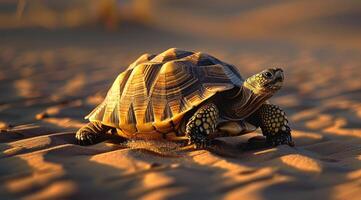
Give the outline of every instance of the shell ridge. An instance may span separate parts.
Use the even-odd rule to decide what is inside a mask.
[[[144,122],[146,123],[153,122],[154,120],[154,112],[153,108],[152,103],[151,101],[148,101],[147,107],[145,113]]]
[[[134,79],[135,71],[134,69],[131,69],[129,73],[128,78],[123,87],[122,94],[119,98],[119,103],[122,102],[119,108],[120,115],[119,116],[122,122],[126,123],[127,125],[128,121],[128,117],[130,107],[132,107],[133,113],[135,112],[134,111],[132,103],[134,99],[134,90],[133,86],[135,86],[132,84]],[[134,113],[134,118],[135,118],[135,114]],[[127,100],[126,98],[127,96]]]
[[[133,103],[131,103],[128,110],[127,123],[130,124],[136,124],[137,120],[136,119],[134,110]]]

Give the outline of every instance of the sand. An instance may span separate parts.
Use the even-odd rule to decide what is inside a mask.
[[[179,13],[191,12],[178,8],[177,12],[160,6],[174,23],[164,23],[161,16],[155,20],[154,25],[126,24],[113,33],[93,27],[55,30],[31,29],[1,30],[0,59],[0,199],[135,199],[324,199],[359,199],[361,192],[361,80],[361,56],[359,30],[348,27],[354,34],[316,20],[324,15],[356,10],[354,6],[331,6],[326,14],[320,12],[322,6],[314,7],[315,14],[307,19],[313,21],[311,28],[301,23],[303,16],[296,11],[290,18],[275,25],[275,29],[265,31],[260,24],[270,22],[274,23],[283,17],[277,15],[269,19],[272,12],[305,5],[301,3],[287,3],[254,10],[245,14],[256,22],[252,29],[236,29],[222,18],[212,22],[205,20],[205,12],[195,16],[187,15],[194,24],[214,23],[198,28],[191,29],[190,24],[179,24]],[[137,143],[125,145],[113,140],[90,146],[75,145],[74,135],[77,129],[87,122],[82,118],[102,101],[107,90],[119,72],[125,69],[132,61],[145,52],[157,53],[171,47],[176,47],[207,52],[237,66],[245,77],[271,66],[281,66],[285,71],[286,82],[284,88],[272,98],[272,102],[281,106],[288,114],[296,147],[282,146],[265,149],[243,150],[249,138],[261,133],[258,129],[255,133],[233,138],[217,139],[216,146],[209,150],[194,150],[173,152],[163,155],[152,151]],[[295,32],[281,33],[284,27],[295,22],[301,22]],[[242,24],[248,24],[241,15],[232,18]],[[322,28],[315,32],[309,30],[322,24]],[[340,31],[328,33],[332,27]]]

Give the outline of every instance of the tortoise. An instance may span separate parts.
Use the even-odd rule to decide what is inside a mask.
[[[237,136],[254,131],[260,126],[265,143],[272,146],[283,144],[293,145],[289,124],[285,112],[278,106],[270,103],[268,99],[282,87],[284,79],[283,69],[277,68],[269,68],[246,79],[242,77],[237,68],[205,53],[181,50],[176,48],[171,48],[157,55],[145,54],[141,56],[124,71],[118,75],[107,94],[103,102],[94,109],[90,114],[85,117],[90,122],[78,130],[75,136],[78,143],[82,145],[88,145],[97,143],[103,140],[104,134],[110,131],[126,139],[146,139],[180,141],[186,141],[198,149],[208,147],[214,138],[221,137]]]

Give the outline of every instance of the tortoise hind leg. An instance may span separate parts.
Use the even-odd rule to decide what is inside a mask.
[[[75,136],[77,143],[81,145],[89,145],[98,143],[105,140],[106,139],[105,134],[107,131],[111,129],[111,127],[107,126],[104,125],[99,122],[89,122],[89,123],[78,130]]]
[[[253,124],[260,127],[264,136],[266,136],[266,140],[267,144],[271,146],[275,146],[283,144],[287,144],[294,147],[294,143],[291,136],[291,130],[288,125],[288,121],[285,112],[279,107],[275,105],[269,104],[264,104],[252,115],[247,119]]]
[[[191,144],[194,144],[197,149],[207,147],[210,143],[210,134],[211,134],[215,131],[218,119],[219,113],[218,109],[214,103],[208,103],[199,108],[192,117],[191,117],[186,125],[186,135],[188,138]]]

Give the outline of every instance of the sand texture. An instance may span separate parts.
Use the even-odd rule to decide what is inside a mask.
[[[233,26],[225,16],[213,20],[204,12],[194,12],[179,5],[178,9],[172,10],[170,5],[159,6],[160,12],[153,25],[128,24],[113,33],[95,28],[82,28],[53,30],[31,29],[1,30],[0,49],[0,199],[129,199],[345,199],[361,199],[361,43],[359,22],[347,24],[347,31],[336,23],[330,24],[324,22],[322,16],[356,11],[356,6],[330,6],[326,13],[320,12],[322,5],[306,8],[315,13],[304,20],[302,12],[289,12],[289,18],[271,14],[283,10],[291,10],[295,7],[307,6],[300,3],[285,3],[247,12],[243,15],[233,15],[232,20],[249,28],[242,29]],[[101,102],[116,76],[140,55],[146,52],[158,53],[171,47],[175,47],[206,52],[237,66],[245,78],[269,66],[281,66],[285,72],[285,87],[272,98],[271,102],[280,105],[288,114],[296,147],[283,146],[268,149],[242,150],[248,138],[260,134],[259,130],[255,133],[234,138],[219,139],[212,150],[184,151],[161,155],[145,148],[148,144],[129,143],[125,145],[113,140],[90,146],[75,145],[74,135],[77,129],[87,122],[82,118]],[[192,12],[199,15],[185,15],[189,23],[182,25],[180,13]],[[295,27],[292,32],[281,32],[291,24]],[[169,15],[168,22],[163,22],[162,14]],[[273,30],[259,24],[274,24]],[[250,22],[245,19],[252,19],[255,26],[250,26]],[[197,10],[198,3],[192,7]]]

